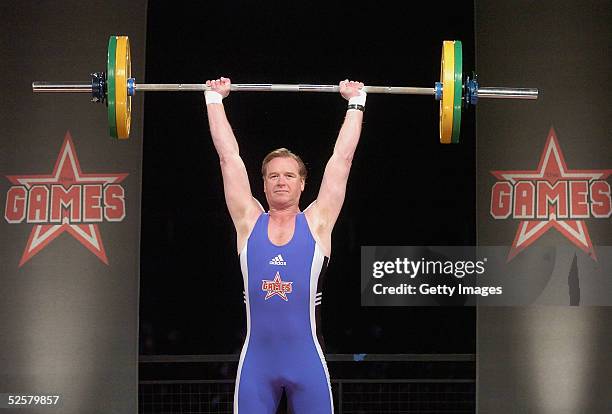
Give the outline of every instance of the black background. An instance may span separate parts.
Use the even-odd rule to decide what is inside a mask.
[[[360,245],[475,245],[475,145],[473,112],[464,113],[460,145],[441,145],[438,141],[438,104],[432,97],[368,95],[363,131],[353,164],[344,207],[333,233],[332,256],[324,288],[323,325],[327,353],[475,353],[475,308],[360,307]],[[225,75],[237,83],[294,83],[335,84],[345,78],[363,81],[366,85],[431,86],[439,79],[441,47],[443,39],[463,40],[464,72],[474,69],[474,11],[472,2],[437,3],[357,2],[231,2],[149,2],[146,59],[146,83],[195,83]],[[245,322],[242,280],[235,249],[235,233],[225,205],[218,159],[210,138],[202,93],[147,93],[145,103],[140,312],[140,354],[237,354],[242,344]],[[233,93],[224,102],[249,174],[254,197],[265,203],[259,172],[261,161],[270,150],[284,146],[301,155],[310,172],[301,203],[303,209],[314,199],[345,112],[346,102],[337,94]]]

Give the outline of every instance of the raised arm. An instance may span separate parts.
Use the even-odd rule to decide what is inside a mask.
[[[224,110],[222,99],[229,95],[231,82],[229,78],[222,78],[211,81],[207,81],[207,85],[211,87],[212,91],[206,91],[206,105],[212,140],[219,157],[223,180],[224,193],[227,206],[238,235],[237,246],[240,251],[256,219],[263,210],[260,204],[253,198],[247,173],[244,163],[239,154],[238,144]]]
[[[345,80],[340,83],[340,94],[350,102],[346,115],[335,144],[333,153],[326,166],[321,185],[316,201],[309,207],[310,215],[323,244],[328,244],[325,240],[331,237],[331,232],[344,202],[346,187],[354,153],[360,138],[366,95],[362,89],[364,83]]]

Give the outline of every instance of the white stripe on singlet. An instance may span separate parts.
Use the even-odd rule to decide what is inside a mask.
[[[234,396],[234,414],[238,414],[239,410],[238,404],[238,400],[240,381],[243,364],[248,348],[251,328],[249,296],[248,291],[248,275],[247,252],[248,241],[240,255],[240,264],[244,281],[245,295],[246,311],[247,329],[246,338],[240,355],[235,387]]]
[[[329,393],[330,403],[331,407],[330,408],[332,414],[334,413],[333,400],[329,373],[327,367],[325,360],[316,332],[315,299],[317,292],[318,281],[321,274],[322,268],[324,261],[324,255],[319,245],[315,241],[315,249],[312,262],[310,276],[310,301],[309,306],[311,330],[312,338],[318,353],[326,376]]]

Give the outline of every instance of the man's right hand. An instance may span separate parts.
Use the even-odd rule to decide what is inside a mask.
[[[221,78],[214,80],[207,80],[206,85],[210,87],[212,91],[216,92],[221,95],[222,99],[228,96],[230,92],[231,80],[228,78],[221,77]]]

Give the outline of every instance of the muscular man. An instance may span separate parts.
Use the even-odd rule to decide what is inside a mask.
[[[239,154],[238,145],[225,113],[222,99],[229,95],[231,81],[226,78],[206,82],[213,90],[206,92],[207,111],[212,138],[220,160],[226,202],[237,233],[237,248],[244,280],[247,320],[247,334],[240,357],[234,397],[234,414],[274,414],[284,387],[290,406],[295,414],[333,414],[333,407],[329,377],[316,326],[317,314],[315,307],[321,303],[321,280],[331,253],[331,233],[342,206],[353,155],[359,140],[366,96],[361,82],[340,81],[340,94],[350,102],[331,157],[327,163],[317,199],[302,212],[299,206],[300,197],[305,185],[306,169],[300,157],[283,148],[271,152],[263,159],[262,172],[264,191],[269,208],[268,213],[252,195],[246,168]]]

